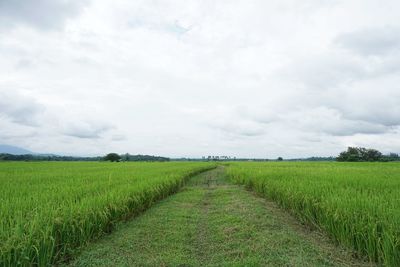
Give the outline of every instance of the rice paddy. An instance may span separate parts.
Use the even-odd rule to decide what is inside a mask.
[[[396,163],[336,163],[276,162],[272,163],[232,163],[226,172],[233,181],[241,184],[276,202],[281,206],[295,214],[298,218],[321,229],[339,243],[355,250],[359,256],[367,256],[369,260],[380,263],[386,266],[400,266],[400,165]]]
[[[176,193],[189,196],[191,191],[180,191],[190,177],[196,174],[216,167],[217,163],[205,162],[122,163],[91,162],[1,162],[0,170],[0,266],[48,266],[74,260],[77,250],[91,246],[92,242],[115,230],[116,226],[135,217],[160,200]],[[280,162],[232,162],[217,171],[217,187],[204,180],[205,196],[230,188],[229,182],[241,185],[276,203],[302,223],[313,227],[338,245],[347,249],[363,262],[391,267],[400,266],[400,163]],[[292,257],[304,255],[303,247],[297,245],[286,258],[267,259],[272,254],[261,249],[267,246],[268,242],[261,246],[257,238],[247,240],[245,236],[259,236],[246,230],[273,236],[274,229],[267,229],[269,224],[263,222],[268,216],[261,205],[257,205],[256,221],[253,231],[245,225],[246,216],[240,217],[241,223],[232,228],[228,222],[239,214],[231,207],[218,207],[222,202],[216,201],[212,218],[212,228],[238,232],[243,240],[224,241],[221,245],[236,249],[241,258],[243,244],[248,244],[248,248],[257,248],[243,259],[239,258],[234,262],[246,262],[303,261],[304,259]],[[171,203],[167,206],[171,211],[168,221],[180,231],[191,225],[206,225],[211,222],[194,214],[189,205],[182,203],[175,208]],[[193,256],[187,258],[201,263],[202,243],[193,244],[189,242],[180,253],[172,256],[171,261],[181,261],[180,255],[186,255],[191,245],[195,247]],[[240,209],[245,206],[240,205],[241,199],[252,197],[240,194],[241,186],[223,193]],[[227,263],[231,262],[226,253],[210,250],[206,260],[210,264],[219,257]],[[156,208],[151,215],[159,227],[173,230],[162,222],[165,215],[161,210],[158,221]],[[168,249],[169,242],[163,231],[154,239],[163,242],[162,250]],[[151,234],[150,226],[145,223],[133,232]],[[208,207],[208,200],[193,198],[193,201],[202,201],[196,207]],[[141,255],[137,250],[127,258],[136,262]],[[182,213],[181,207],[187,209],[185,217],[175,219],[173,215]],[[283,240],[275,240],[277,244],[286,244],[286,235],[276,234]],[[228,209],[231,213],[231,218],[220,227]],[[132,233],[132,243],[141,244]],[[251,207],[247,205],[249,217],[253,217]],[[213,232],[210,236],[222,235],[217,229]],[[324,262],[329,265],[330,259],[318,258]],[[266,241],[271,237],[265,236],[262,240]],[[91,264],[86,257],[83,262]],[[159,263],[167,260],[161,257]],[[210,242],[205,248],[213,246]],[[119,263],[124,260],[115,258]],[[152,261],[149,254],[147,260]]]
[[[74,249],[83,245],[89,241],[111,231],[117,221],[129,218],[147,209],[155,202],[177,191],[188,177],[215,166],[209,163],[106,163],[96,162],[84,163],[36,162],[32,163],[20,162],[0,163],[0,266],[48,266],[58,261],[67,259]]]

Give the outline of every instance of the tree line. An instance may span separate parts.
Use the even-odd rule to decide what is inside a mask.
[[[170,158],[158,156],[144,155],[131,155],[128,153],[121,155],[120,155],[116,153],[108,153],[102,160],[114,162],[125,161],[160,161],[158,162],[170,161]]]
[[[144,155],[132,155],[128,153],[124,154],[110,153],[103,157],[99,156],[93,157],[80,157],[70,156],[48,155],[34,155],[32,154],[16,155],[5,153],[0,153],[0,161],[111,161],[115,162],[122,161],[170,161],[170,158],[158,156]],[[346,162],[371,162],[378,161],[383,162],[396,161],[400,161],[400,156],[394,152],[384,156],[380,151],[370,148],[369,149],[362,147],[348,147],[346,151],[341,152],[336,158],[337,161]],[[292,161],[330,161],[336,159],[332,157],[310,157],[312,158],[300,159],[292,159]],[[222,158],[222,160],[230,160],[247,161],[250,159],[232,158]],[[195,160],[202,161],[210,159],[204,157],[201,159],[173,159],[176,160]],[[268,159],[251,159],[255,161],[268,161]],[[276,160],[281,161],[281,156]],[[217,159],[221,161],[221,158]]]
[[[362,147],[348,147],[346,151],[341,152],[336,159],[337,161],[346,162],[374,162],[378,161],[382,162],[395,161],[399,161],[400,159],[399,155],[395,153],[391,153],[387,155],[384,155],[379,151],[375,149],[369,148],[369,149]]]
[[[68,156],[50,155],[42,155],[38,154],[38,155],[31,154],[17,155],[5,153],[0,153],[0,161],[169,161],[170,159],[165,157],[146,155],[131,155],[127,153],[122,155],[115,153],[110,153],[105,156],[85,157]]]
[[[5,153],[0,153],[0,160],[7,161],[98,161],[102,159],[102,157],[81,157],[69,156],[47,155],[37,155],[29,154],[17,155]]]

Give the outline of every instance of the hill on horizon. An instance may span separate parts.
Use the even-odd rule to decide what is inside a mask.
[[[0,153],[4,153],[16,155],[31,154],[35,154],[35,153],[26,149],[19,147],[10,145],[0,144]]]

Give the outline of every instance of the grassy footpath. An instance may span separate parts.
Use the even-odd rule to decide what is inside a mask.
[[[229,183],[226,179],[222,167],[193,177],[182,191],[162,201],[146,212],[128,223],[118,225],[116,231],[93,244],[82,251],[75,261],[71,262],[70,266],[365,266],[367,264],[353,260],[348,253],[339,249],[328,242],[316,232],[311,232],[300,225],[290,216],[280,210],[272,203],[260,198],[238,186]]]

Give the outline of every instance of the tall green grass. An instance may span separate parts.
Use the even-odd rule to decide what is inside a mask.
[[[107,232],[111,231],[116,221],[128,218],[146,209],[158,200],[177,191],[182,185],[187,177],[204,170],[212,168],[214,164],[202,163],[126,163],[70,162],[66,163],[54,162],[39,162],[35,163],[17,162],[0,163],[0,266],[47,266],[60,260],[65,260],[74,249]]]
[[[316,163],[296,162],[251,163],[232,163],[227,170],[229,176],[233,181],[242,184],[275,201],[283,207],[292,211],[302,220],[323,229],[336,241],[354,249],[361,255],[367,256],[369,260],[384,264],[386,266],[400,266],[400,163]]]

